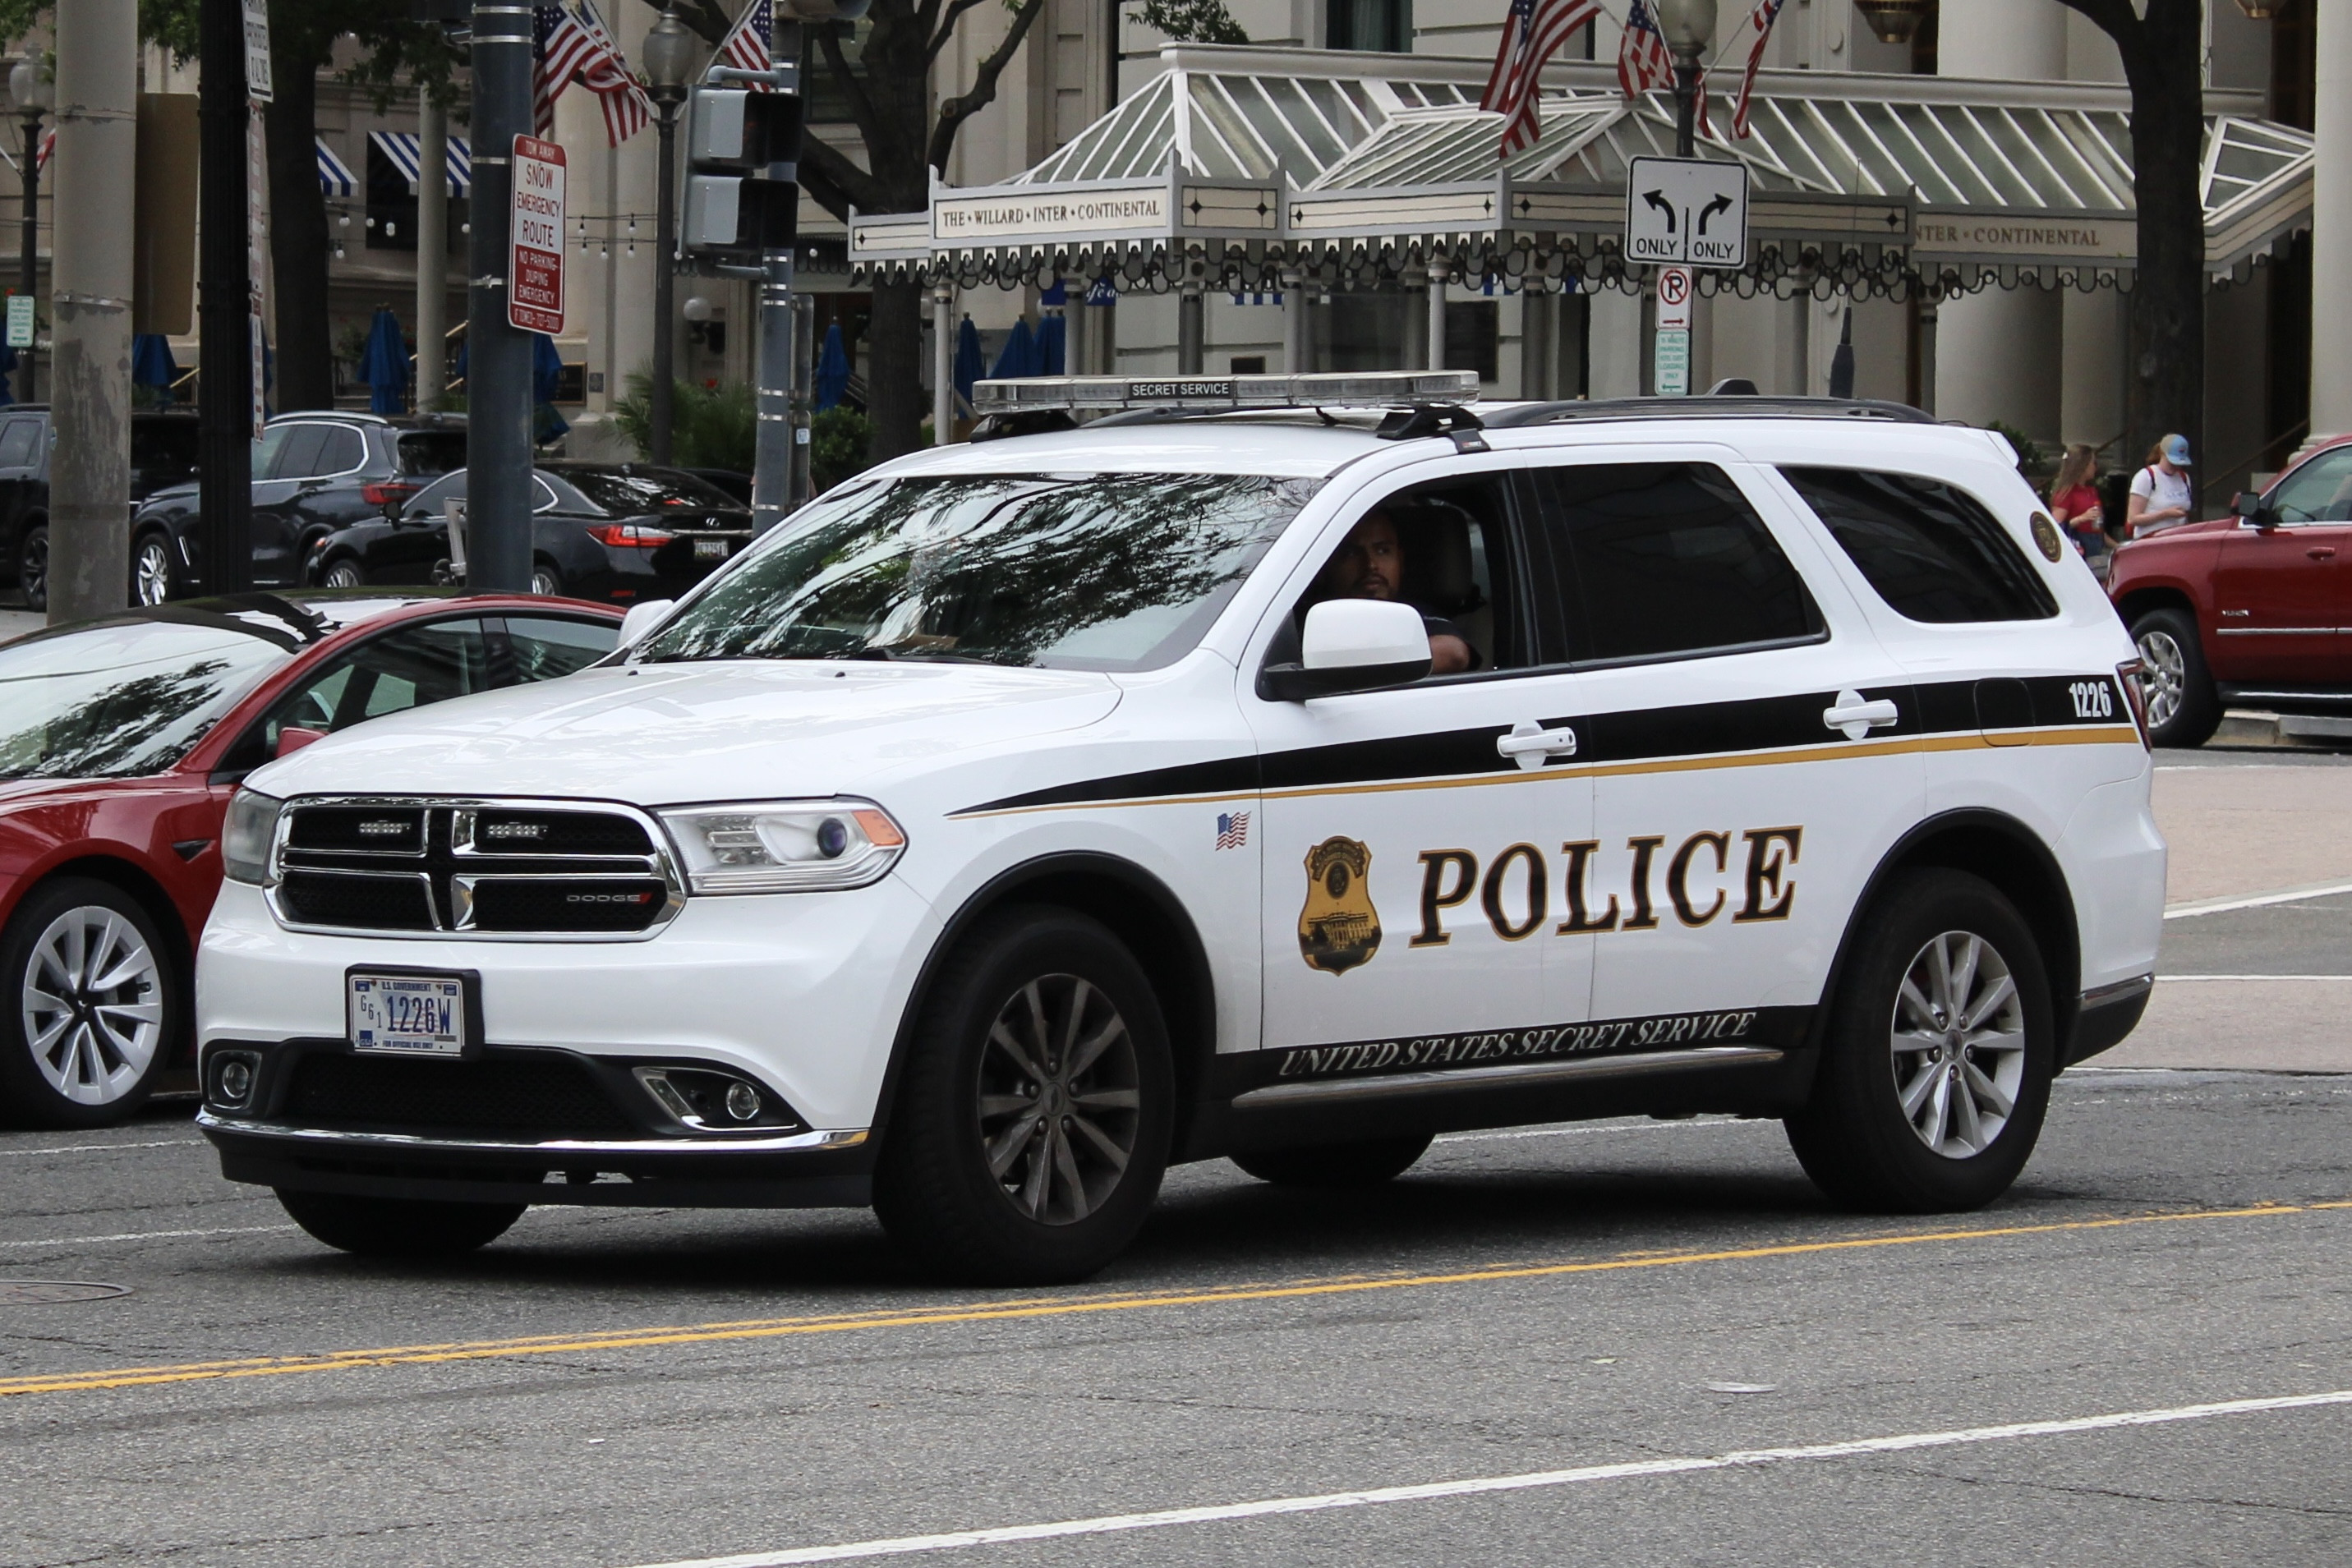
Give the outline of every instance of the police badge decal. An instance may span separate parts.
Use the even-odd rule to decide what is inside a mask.
[[[1370,895],[1368,878],[1370,852],[1364,843],[1336,835],[1315,846],[1305,858],[1308,893],[1297,925],[1301,956],[1309,967],[1337,975],[1366,963],[1374,956],[1382,936],[1378,915]]]

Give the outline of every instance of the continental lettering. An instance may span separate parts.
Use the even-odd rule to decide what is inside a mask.
[[[1556,928],[1560,935],[1590,934],[1617,929],[1620,905],[1614,894],[1610,894],[1606,912],[1596,918],[1591,915],[1588,905],[1588,887],[1592,859],[1599,848],[1597,841],[1564,842],[1561,851],[1569,859],[1563,884],[1570,916]]]
[[[1409,943],[1410,947],[1442,946],[1451,941],[1442,924],[1442,911],[1465,903],[1476,888],[1477,859],[1471,852],[1454,849],[1424,852],[1418,857],[1424,871],[1420,900],[1421,930]]]
[[[1548,873],[1543,854],[1533,844],[1518,843],[1505,849],[1491,863],[1482,887],[1482,904],[1496,935],[1508,942],[1521,940],[1539,928],[1546,917],[1548,906]],[[1507,908],[1508,874],[1514,863],[1525,864],[1525,915],[1515,921]]]
[[[1747,831],[1741,835],[1748,847],[1745,878],[1745,903],[1733,917],[1735,924],[1788,919],[1795,890],[1794,882],[1787,878],[1787,870],[1798,860],[1803,828],[1790,826]]]
[[[1692,834],[1678,849],[1668,864],[1667,891],[1678,919],[1688,927],[1705,926],[1719,914],[1727,900],[1723,890],[1717,888],[1714,902],[1701,913],[1692,900],[1688,881],[1694,857],[1702,847],[1711,847],[1715,853],[1717,875],[1727,870],[1730,839],[1728,833],[1706,831]]]

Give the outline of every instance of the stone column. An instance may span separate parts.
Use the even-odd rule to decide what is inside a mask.
[[[1405,314],[1402,369],[1421,370],[1432,368],[1427,353],[1430,340],[1429,314],[1431,297],[1428,269],[1417,265],[1406,267],[1401,277]]]
[[[933,288],[933,403],[934,445],[944,446],[954,442],[954,385],[955,325],[953,307],[957,292],[951,284],[942,281]]]
[[[1446,370],[1447,332],[1446,326],[1448,285],[1446,270],[1441,267],[1432,270],[1428,285],[1426,365],[1431,370]]]
[[[2310,432],[2314,438],[2352,431],[2352,312],[2329,303],[2329,281],[2342,278],[2352,267],[2352,0],[2316,0],[2314,47],[2316,63],[2312,273],[2321,303],[2313,312],[2313,327]]]
[[[1308,350],[1309,335],[1307,314],[1309,304],[1303,273],[1294,268],[1286,268],[1282,272],[1284,346],[1283,374],[1306,373],[1310,369]]]
[[[2023,287],[2013,290],[1989,289],[1944,303],[1941,323],[1951,328],[1937,367],[1935,402],[1941,415],[1980,424],[1998,418],[2036,439],[2055,440],[2060,433],[2063,331],[2061,301],[2053,291]],[[1945,77],[2002,80],[2063,80],[2066,76],[2067,9],[2051,0],[1970,0],[1967,5],[1945,7],[1939,26],[1937,74]]]

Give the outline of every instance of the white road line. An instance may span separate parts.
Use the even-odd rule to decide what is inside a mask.
[[[2251,895],[2233,895],[2168,905],[2162,917],[2166,920],[2176,919],[2293,902],[2305,898],[2323,897],[2352,893],[2352,882],[2342,882],[2276,891]]]
[[[173,1146],[203,1146],[203,1139],[174,1139],[152,1142],[33,1147],[0,1149],[0,1156],[26,1156],[139,1149]]]
[[[950,1551],[984,1546],[1585,1484],[1602,1481],[1747,1468],[1794,1461],[1851,1458],[2198,1420],[2221,1416],[2352,1404],[2352,1389],[2315,1394],[2260,1398],[1783,1448],[1737,1451],[1710,1457],[1676,1458],[1253,1501],[850,1542],[670,1563],[647,1568],[782,1568],[787,1565]]]
[[[2296,982],[2328,981],[2352,981],[2352,974],[2162,974],[2156,977],[2160,984],[2189,982],[2239,981],[2275,981]]]
[[[291,1231],[298,1228],[289,1223],[266,1226],[164,1230],[151,1232],[0,1241],[0,1248],[15,1249],[88,1246],[100,1244],[174,1239],[188,1239]]]

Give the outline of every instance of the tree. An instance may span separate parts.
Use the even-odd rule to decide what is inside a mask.
[[[803,185],[818,203],[845,222],[852,206],[866,214],[923,211],[929,204],[930,172],[944,171],[961,127],[995,99],[999,80],[1044,7],[1045,0],[1001,0],[1011,16],[1003,37],[976,66],[969,87],[932,107],[932,74],[965,16],[988,0],[873,0],[863,48],[853,61],[836,27],[811,26],[814,50],[848,102],[866,154],[865,167],[816,136],[806,139],[800,165]],[[873,456],[878,460],[916,447],[926,413],[920,365],[923,289],[915,283],[877,280],[867,343],[869,413],[875,426]],[[683,20],[715,43],[728,25],[710,0],[698,0]]]
[[[2203,0],[2059,0],[2095,24],[2116,43],[2132,96],[2131,128],[2137,231],[2137,277],[2129,298],[2130,331],[2126,455],[2133,461],[2165,433],[2184,433],[2203,455],[2205,228],[2201,198]]]
[[[409,0],[269,0],[274,100],[265,110],[270,211],[270,256],[276,320],[274,402],[282,410],[333,406],[334,386],[328,303],[328,266],[331,246],[314,150],[317,73],[331,62],[337,39],[352,35],[367,52],[345,76],[385,102],[404,84],[450,96],[454,73],[465,59],[438,26],[413,21]],[[198,59],[202,0],[139,0],[141,36],[183,60]],[[51,11],[56,0],[0,0],[0,37],[21,37]]]

